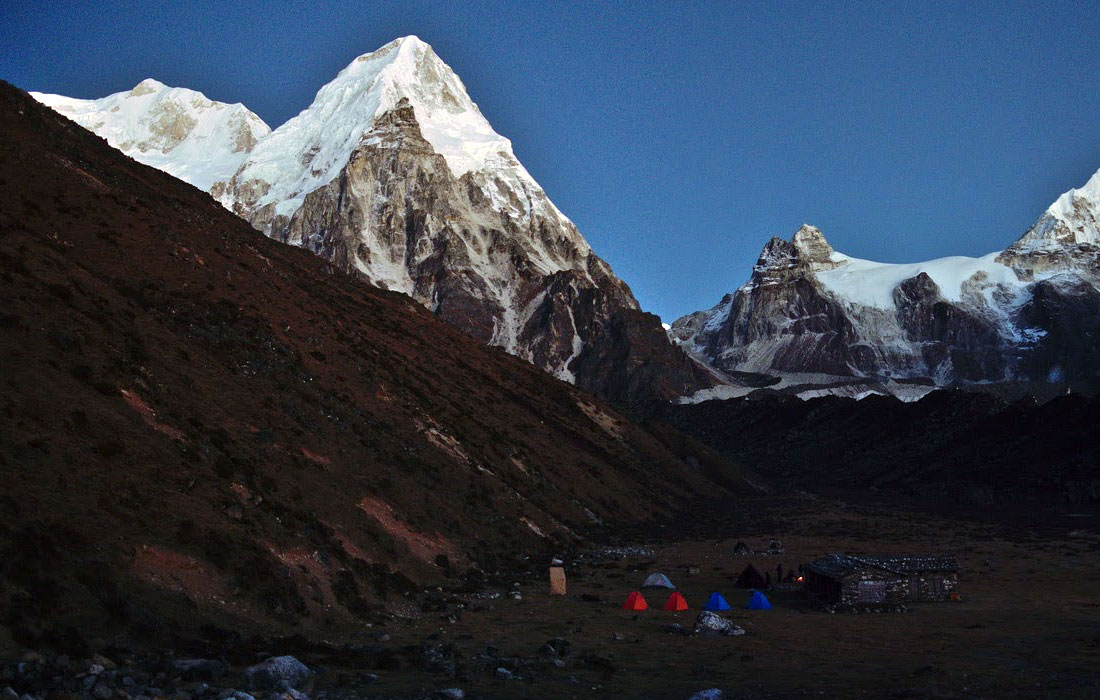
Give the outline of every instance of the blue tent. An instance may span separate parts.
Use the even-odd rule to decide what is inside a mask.
[[[763,593],[759,591],[755,591],[752,597],[746,606],[747,609],[754,610],[767,610],[772,608],[771,604]]]
[[[723,611],[730,610],[731,607],[724,597],[717,592],[713,592],[703,607],[703,610],[710,611]]]

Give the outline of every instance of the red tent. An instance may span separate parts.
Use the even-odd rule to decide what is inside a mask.
[[[623,610],[640,611],[648,609],[648,604],[642,595],[638,592],[634,590],[628,597],[622,607]]]
[[[684,597],[678,592],[674,592],[669,597],[663,609],[665,611],[682,611],[690,609]]]

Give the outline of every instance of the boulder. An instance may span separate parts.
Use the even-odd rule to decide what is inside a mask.
[[[288,655],[270,658],[258,664],[249,667],[244,670],[245,681],[250,690],[282,690],[299,686],[305,683],[313,673],[303,663],[294,657]]]
[[[739,636],[745,634],[744,629],[734,624],[730,621],[710,611],[702,611],[698,616],[693,630],[695,634],[706,636]]]

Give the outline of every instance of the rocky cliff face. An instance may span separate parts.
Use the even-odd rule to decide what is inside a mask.
[[[688,393],[716,383],[712,374],[689,358],[662,333],[658,317],[642,313],[628,286],[594,253],[575,226],[557,208],[514,156],[510,142],[492,129],[455,74],[425,42],[407,36],[355,60],[318,93],[311,107],[255,143],[235,170],[207,186],[217,200],[272,238],[308,249],[332,262],[335,268],[358,276],[379,287],[408,294],[442,319],[559,377],[623,404],[635,405]]]
[[[1071,272],[1095,282],[1100,271],[1100,170],[1082,188],[1069,190],[1058,198],[1020,239],[998,256],[997,260],[1012,267],[1029,280],[1063,272]]]
[[[686,324],[682,319],[673,324],[673,333],[684,339],[694,351],[723,371],[763,372],[770,369],[841,374],[850,366],[868,367],[872,360],[867,348],[859,342],[857,331],[838,303],[813,282],[813,266],[811,255],[794,243],[774,237],[765,247],[753,271],[749,283],[724,299],[711,313],[693,322],[702,322],[696,335],[685,337],[680,331]]]
[[[804,225],[789,242],[775,238],[766,245],[748,283],[708,311],[691,314],[673,323],[671,337],[692,353],[725,373],[748,372],[782,376],[812,375],[805,381],[845,383],[853,377],[927,379],[939,385],[957,382],[1076,379],[1100,374],[1100,359],[1092,341],[1100,330],[1100,176],[1099,172],[1083,188],[1064,193],[1011,248],[980,258],[947,258],[921,263],[892,265],[851,258],[833,250],[819,229]]]

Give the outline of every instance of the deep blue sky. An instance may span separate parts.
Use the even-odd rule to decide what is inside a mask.
[[[160,8],[151,3],[8,2],[0,3],[0,77],[24,88],[90,98],[129,88],[145,77],[199,90],[216,100],[245,103],[274,127],[310,104],[315,91],[355,57],[403,34],[417,34],[454,68],[497,131],[511,138],[518,157],[597,250],[632,287],[644,307],[668,320],[708,306],[745,281],[762,246],[773,235],[789,236],[803,221],[820,225],[835,247],[851,255],[887,261],[911,261],[947,255],[978,255],[1005,247],[1062,191],[1083,184],[1100,166],[1100,10],[1095,2],[1022,3],[1014,2],[734,3],[540,3],[296,2],[258,4],[196,1]]]

